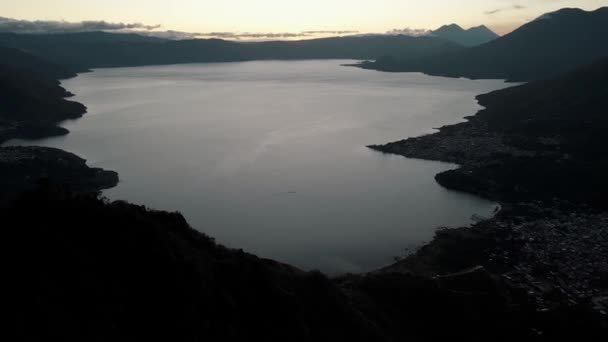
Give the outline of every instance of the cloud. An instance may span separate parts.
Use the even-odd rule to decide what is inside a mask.
[[[328,34],[334,34],[338,35],[351,34],[355,34],[359,33],[359,31],[353,30],[320,30],[316,31],[304,31],[300,33],[307,34],[315,35]]]
[[[278,33],[266,33],[244,32],[209,32],[205,33],[199,33],[195,35],[202,37],[209,37],[227,39],[267,39],[286,38],[290,38],[307,37],[313,35],[306,33],[292,33],[288,32]]]
[[[26,34],[50,34],[83,32],[102,31],[110,31],[120,33],[134,33],[143,35],[175,40],[202,38],[214,38],[240,40],[244,39],[257,40],[288,39],[323,36],[356,34],[359,31],[349,30],[314,30],[298,32],[206,32],[205,33],[176,31],[172,30],[160,31],[161,25],[148,25],[140,23],[116,23],[104,21],[89,21],[75,22],[44,20],[37,20],[33,21],[12,19],[13,18],[0,17],[0,32],[8,32]]]
[[[403,35],[417,37],[424,36],[428,36],[432,34],[432,31],[424,29],[423,29],[402,28],[404,29],[394,29],[387,32],[385,33],[388,35]]]
[[[195,33],[178,31],[171,30],[163,31],[142,31],[134,30],[132,31],[121,31],[127,33],[133,33],[145,36],[154,37],[165,39],[174,40],[182,40],[195,39],[201,36],[199,33]]]
[[[499,8],[491,10],[484,12],[487,15],[491,15],[506,11],[515,10],[522,10],[528,7],[521,5],[514,4],[516,5],[514,5],[507,7]]]
[[[62,21],[40,20],[33,21],[12,19],[10,18],[0,17],[0,32],[8,32],[34,34],[39,33],[70,33],[79,32],[102,31],[140,30],[150,31],[160,28],[160,25],[147,25],[140,23],[115,23],[103,21],[92,21],[72,22]]]
[[[224,39],[252,39],[256,40],[267,39],[282,39],[301,38],[334,35],[346,35],[358,33],[360,31],[348,30],[309,30],[311,31],[293,32],[284,32],[280,33],[268,32],[216,32],[199,33],[195,34],[199,37],[208,37]]]

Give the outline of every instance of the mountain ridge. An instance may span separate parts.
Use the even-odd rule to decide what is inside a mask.
[[[347,275],[333,280],[318,272],[303,272],[290,266],[219,245],[211,238],[191,228],[180,214],[156,211],[122,201],[110,202],[93,195],[77,195],[45,183],[0,210],[5,234],[0,242],[11,259],[5,273],[8,297],[9,329],[23,340],[111,341],[160,339],[174,341],[212,340],[223,341],[261,340],[268,341],[430,341],[445,340],[506,341],[521,340],[554,341],[560,338],[591,340],[606,333],[605,315],[596,314],[595,299],[572,306],[573,297],[561,298],[561,291],[578,288],[580,279],[586,294],[593,279],[606,284],[608,272],[601,269],[603,251],[577,247],[576,260],[569,249],[549,264],[516,258],[539,249],[542,240],[584,222],[590,235],[577,234],[580,247],[602,235],[595,228],[599,220],[585,221],[572,220],[586,214],[572,212],[572,206],[566,206],[566,214],[548,222],[542,221],[560,208],[540,208],[536,204],[500,212],[504,216],[471,229],[439,230],[435,242],[406,260],[407,268],[393,268],[362,275]],[[565,97],[562,87],[582,80],[548,81],[479,97],[481,103],[494,107],[510,104],[509,111],[497,113],[504,119],[512,119],[517,130],[530,124],[525,115],[534,108],[552,114],[556,106],[574,112],[592,89],[593,99],[606,100],[608,96],[600,96],[607,82],[594,82],[593,75],[605,81],[607,67],[596,73],[595,65],[583,75],[584,87],[572,98]],[[46,170],[35,175],[22,172],[35,170],[31,154],[42,154],[42,159],[65,178],[96,188],[117,183],[117,174],[106,172],[102,183],[97,185],[99,170],[88,170],[84,160],[57,150],[33,148],[0,148],[0,160],[11,166],[1,168],[30,182],[53,175]],[[443,184],[469,191],[489,185],[518,189],[500,177],[466,167],[438,178]],[[23,83],[23,74],[8,79],[9,89],[20,89],[25,96],[12,98],[17,109],[29,106],[28,102],[42,92],[60,100],[65,94],[55,81],[29,74],[32,82],[46,81],[40,88]],[[494,172],[511,161],[487,143],[487,131],[475,131],[482,144],[465,144],[466,148],[453,156],[464,158],[478,147],[489,149],[498,164],[484,165]],[[538,283],[534,278],[562,262],[577,277],[561,282]],[[538,139],[537,143],[555,153],[560,168],[570,162],[551,139]],[[514,223],[520,221],[533,222],[532,228],[547,226],[546,234],[521,234],[530,228]],[[517,92],[531,87],[544,96],[532,96],[532,101],[522,101]],[[31,110],[32,120],[56,119],[52,112]],[[547,251],[562,251],[572,243],[570,239],[557,240]],[[425,277],[412,271],[417,268],[440,269]],[[445,127],[440,133],[453,138],[455,131]],[[523,262],[523,267],[512,271],[513,262]],[[423,144],[427,148],[439,148],[447,144]],[[508,250],[496,249],[497,242],[503,241]],[[581,114],[603,114],[601,102],[600,111],[585,111]],[[64,167],[72,162],[78,166],[74,171]],[[595,170],[602,181],[606,169]],[[559,174],[550,181],[569,179]],[[552,96],[551,89],[559,89],[558,96]],[[8,69],[7,74],[25,72]],[[592,255],[591,265],[583,257]],[[538,172],[532,176],[553,175]],[[2,178],[13,186],[8,176]],[[495,126],[505,128],[499,120]],[[586,177],[573,177],[575,182]]]
[[[508,34],[481,45],[459,51],[451,52],[416,60],[378,60],[374,63],[368,63],[364,67],[383,71],[422,72],[432,75],[454,77],[507,79],[513,81],[526,81],[547,78],[572,69],[608,55],[608,45],[604,42],[608,34],[608,7],[603,7],[593,11],[586,11],[578,9],[566,9],[546,14],[551,20],[538,19],[528,23]]]
[[[275,59],[374,59],[386,55],[398,56],[402,58],[420,58],[444,52],[460,50],[460,45],[435,37],[414,37],[401,35],[361,36],[334,37],[295,41],[237,42],[218,39],[166,40],[131,35],[92,32],[80,34],[55,34],[51,35],[29,34],[0,34],[0,45],[22,50],[59,65],[78,72],[86,71],[92,68],[214,62],[226,62]]]
[[[430,33],[433,35],[448,40],[452,41],[461,45],[469,47],[483,44],[493,40],[499,37],[497,34],[490,30],[487,26],[483,25],[472,27],[466,30],[456,24],[447,24],[449,25],[444,25]]]
[[[556,197],[577,203],[585,203],[602,208],[608,208],[604,195],[608,192],[608,183],[603,178],[608,169],[608,152],[604,148],[608,142],[605,133],[608,128],[608,118],[605,114],[608,103],[608,56],[572,71],[547,80],[541,80],[484,94],[477,97],[478,101],[484,108],[465,122],[440,128],[438,133],[371,147],[382,152],[401,154],[410,157],[444,161],[464,165],[461,169],[448,171],[437,176],[438,181],[443,185],[453,189],[464,190],[495,200],[511,202],[538,200],[550,201]]]

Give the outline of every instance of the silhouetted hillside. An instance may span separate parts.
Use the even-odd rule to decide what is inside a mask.
[[[567,310],[551,316],[539,315],[536,306],[528,301],[526,293],[507,285],[480,268],[436,278],[389,272],[329,279],[318,272],[304,272],[287,265],[221,246],[209,237],[190,228],[182,216],[176,213],[159,212],[122,202],[107,203],[92,196],[76,196],[47,186],[25,196],[6,209],[1,209],[4,231],[2,250],[12,258],[4,273],[10,296],[3,306],[10,313],[8,327],[20,340],[105,341],[160,340],[181,341],[434,341],[446,339],[479,341],[546,340],[534,329],[542,329],[548,340],[560,336],[593,336],[598,325],[581,314],[564,325],[558,324],[559,320],[572,318]]]
[[[608,115],[608,59],[604,59],[555,79],[534,82],[478,96],[479,102],[486,107],[467,122],[441,128],[439,133],[406,140],[373,148],[386,152],[402,154],[406,156],[447,161],[463,164],[463,168],[438,175],[437,180],[448,187],[480,194],[491,198],[513,202],[533,199],[550,200],[556,197],[581,203],[590,203],[604,208],[608,206],[608,181],[605,176],[608,172],[608,134]]]
[[[483,25],[475,27],[465,30],[461,27],[455,24],[445,25],[432,32],[433,35],[468,47],[476,46],[493,40],[499,37],[498,35]]]
[[[345,295],[320,273],[306,273],[291,267],[218,245],[210,238],[191,229],[181,215],[164,212],[155,212],[121,202],[107,204],[92,197],[74,197],[66,193],[42,192],[19,201],[3,214],[3,226],[10,232],[3,240],[3,248],[15,261],[5,275],[11,292],[11,326],[20,340],[43,340],[54,338],[64,341],[96,340],[101,341],[151,340],[182,341],[202,340],[223,341],[261,340],[278,341],[350,340],[355,341],[384,340],[383,336],[371,322],[365,320],[349,303]]]
[[[86,111],[86,107],[79,103],[66,100],[65,97],[72,95],[59,86],[59,81],[43,75],[17,68],[12,66],[0,65],[0,143],[13,138],[38,138],[49,136],[66,134],[68,131],[55,125],[61,121],[81,117]],[[50,70],[47,75],[53,74]]]
[[[278,55],[280,59],[296,59],[329,58],[352,59],[366,59],[366,56],[380,56],[389,55],[404,58],[418,58],[445,52],[461,50],[461,46],[432,37],[414,37],[402,35],[380,35],[378,36],[360,36],[325,38],[321,39],[284,42],[273,42],[249,43],[249,47],[256,59],[268,59]]]
[[[419,71],[434,75],[441,75],[453,77],[486,78],[517,80],[529,80],[546,78],[570,70],[575,67],[590,63],[599,58],[608,56],[608,44],[605,43],[608,36],[608,6],[589,13],[579,9],[563,9],[553,13],[549,13],[525,25],[509,34],[482,45],[470,48],[465,50],[417,60],[380,59],[375,64],[366,64],[364,67],[387,71]]]
[[[61,87],[56,80],[46,78],[30,72],[22,71],[7,68],[0,66],[0,95],[3,99],[0,103],[0,117],[6,119],[18,121],[30,121],[54,123],[70,118],[76,118],[81,116],[85,112],[85,107],[80,104],[63,99],[72,95]]]
[[[87,166],[85,160],[71,153],[56,149],[43,147],[30,147],[12,146],[10,147],[0,147],[0,206],[5,203],[17,197],[24,192],[31,191],[37,187],[40,182],[50,182],[54,184],[60,184],[68,189],[77,192],[93,193],[116,186],[119,180],[117,172],[103,170],[99,168],[91,168]]]
[[[67,130],[56,125],[63,120],[81,117],[86,111],[86,107],[81,104],[64,99],[73,95],[59,85],[59,79],[73,77],[77,75],[64,67],[49,62],[17,49],[0,47],[0,144],[14,138],[21,138],[32,139],[66,134]]]
[[[553,138],[557,147],[564,153],[571,153],[577,156],[587,156],[592,158],[595,156],[608,157],[608,151],[604,147],[608,140],[606,133],[608,129],[608,57],[560,77],[505,89],[478,96],[479,103],[487,109],[481,111],[476,115],[488,125],[488,129],[507,134],[515,134],[531,138]]]
[[[201,39],[176,41],[132,35],[91,32],[93,33],[40,35],[20,34],[0,34],[0,44],[25,50],[37,56],[77,71],[84,71],[91,68],[164,64],[216,62],[275,59],[375,59],[385,55],[391,55],[406,58],[416,58],[459,50],[460,46],[435,37],[383,36],[365,36],[330,38],[296,41],[250,42],[234,42],[215,39]]]
[[[19,50],[10,48],[5,48],[0,46],[0,68],[5,69],[10,69],[14,71],[19,70],[37,74],[41,77],[45,77],[51,79],[62,79],[76,76],[76,74],[66,68],[46,61]]]
[[[367,275],[348,275],[335,279],[218,245],[213,239],[191,228],[180,214],[157,211],[119,201],[111,203],[94,195],[73,194],[62,188],[90,193],[117,184],[117,173],[87,167],[84,159],[60,150],[32,147],[0,147],[0,218],[3,230],[2,250],[9,257],[3,272],[6,298],[2,303],[9,317],[7,336],[27,341],[128,341],[151,340],[178,341],[524,341],[589,340],[606,335],[607,278],[605,258],[608,248],[607,215],[567,204],[548,208],[538,203],[503,210],[498,217],[471,229],[440,230],[434,242],[400,264]],[[503,200],[566,200],[603,204],[608,193],[608,160],[605,109],[608,105],[608,60],[604,60],[555,79],[536,82],[480,96],[478,101],[487,107],[468,122],[442,128],[439,133],[373,148],[389,153],[461,163],[463,168],[438,175],[438,180],[449,188],[472,192]],[[81,69],[103,66],[278,58],[355,58],[382,50],[403,58],[420,57],[432,51],[461,48],[437,38],[385,37],[353,37],[294,42],[235,43],[218,40],[169,41],[123,36],[118,43],[111,34],[85,34],[76,36],[56,36],[31,43],[26,50],[49,56],[58,63]],[[83,115],[85,106],[64,100],[69,94],[59,86],[55,76],[38,74],[16,59],[0,68],[0,140],[17,136],[48,135],[58,121]],[[6,204],[2,199],[24,192],[18,199]],[[24,55],[23,61],[36,61]]]
[[[608,82],[608,58],[552,79],[534,82],[478,96],[479,102],[486,107],[463,123],[443,127],[436,133],[370,148],[411,158],[443,161],[460,164],[460,168],[437,174],[436,180],[447,188],[476,194],[502,202],[497,216],[469,228],[443,230],[438,232],[432,243],[420,249],[416,254],[390,266],[387,270],[433,274],[452,271],[475,265],[482,265],[493,274],[499,275],[531,296],[532,300],[545,308],[537,311],[544,319],[532,325],[538,326],[539,338],[549,341],[576,338],[579,333],[590,334],[582,340],[605,335],[608,328],[608,269],[605,261],[608,254],[608,181],[605,176],[608,172],[607,130]],[[534,315],[522,320],[530,322]]]

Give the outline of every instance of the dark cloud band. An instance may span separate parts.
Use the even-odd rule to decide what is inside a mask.
[[[32,21],[22,20],[0,17],[0,32],[29,33],[29,34],[38,33],[68,33],[79,32],[102,31],[138,30],[144,30],[148,31],[160,28],[160,25],[147,25],[140,23],[115,23],[103,21],[84,21],[75,23],[63,21],[46,21],[40,20]]]
[[[160,25],[147,25],[140,23],[115,23],[104,21],[88,21],[76,22],[41,20],[31,21],[0,17],[0,32],[8,32],[26,34],[43,34],[103,31],[129,32],[169,39],[192,39],[200,37],[212,38],[231,39],[239,40],[240,39],[285,39],[311,37],[325,35],[340,35],[355,34],[359,31],[347,30],[316,30],[297,32],[267,33],[247,32],[208,32],[204,33],[173,31],[159,31]]]

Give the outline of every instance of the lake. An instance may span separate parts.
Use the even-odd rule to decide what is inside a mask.
[[[381,154],[367,149],[365,145],[385,143],[432,132],[433,128],[462,121],[464,116],[474,114],[480,107],[475,100],[475,95],[506,87],[505,82],[494,80],[478,81],[432,77],[414,73],[386,73],[339,66],[353,61],[272,61],[102,69],[62,82],[65,88],[76,94],[74,99],[90,109],[83,119],[63,123],[72,132],[67,136],[31,142],[14,141],[10,144],[31,144],[61,148],[87,159],[89,165],[118,171],[121,179],[119,186],[103,193],[109,199],[122,199],[153,208],[182,212],[193,227],[217,239],[220,243],[307,269],[318,269],[332,274],[369,271],[391,263],[395,256],[401,256],[431,239],[437,227],[470,225],[472,215],[491,216],[496,204],[471,195],[448,191],[435,182],[434,175],[457,166]]]

